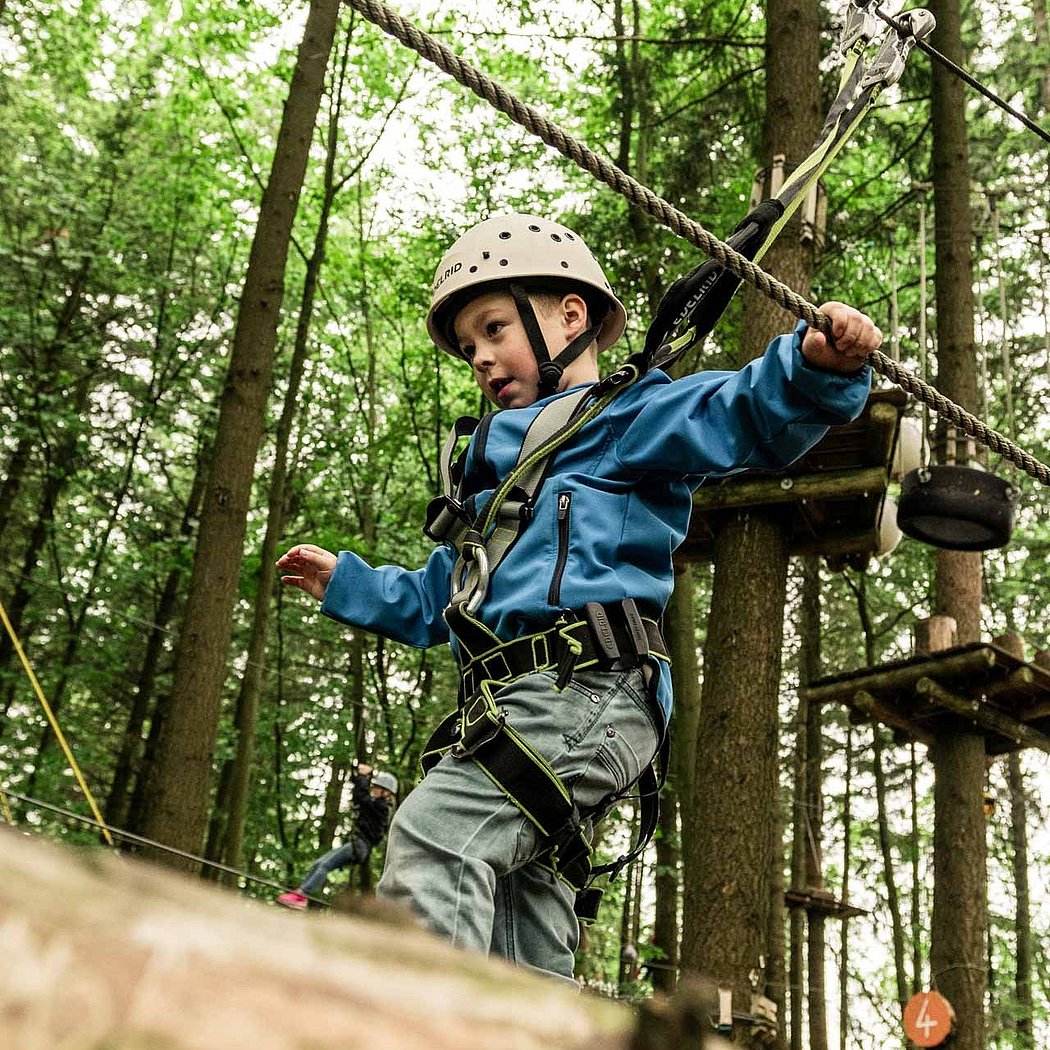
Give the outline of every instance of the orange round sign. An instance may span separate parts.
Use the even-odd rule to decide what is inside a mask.
[[[951,1035],[954,1019],[954,1011],[949,1002],[936,991],[924,991],[913,996],[905,1006],[903,1017],[905,1034],[916,1046],[926,1048],[939,1046]]]

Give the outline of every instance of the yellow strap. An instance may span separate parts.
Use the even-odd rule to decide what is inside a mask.
[[[114,846],[114,841],[98,807],[85,781],[66,739],[44,694],[8,617],[2,602],[0,602],[0,616],[32,686],[49,722],[50,726],[64,753],[69,766],[75,777],[108,844]]]

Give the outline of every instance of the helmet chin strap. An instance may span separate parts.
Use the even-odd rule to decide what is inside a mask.
[[[582,354],[585,349],[595,340],[600,326],[593,324],[568,343],[556,358],[552,359],[532,304],[523,287],[515,282],[510,282],[509,287],[538,366],[539,378],[538,392],[542,398],[557,392],[565,369]]]

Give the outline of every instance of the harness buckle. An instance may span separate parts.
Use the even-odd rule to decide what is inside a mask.
[[[450,496],[442,495],[431,500],[427,507],[425,523],[423,527],[423,533],[435,542],[444,542],[459,527],[469,527],[470,519],[462,503]]]
[[[506,710],[502,708],[486,709],[484,715],[468,726],[467,717],[469,710],[463,712],[460,740],[450,750],[451,756],[457,759],[468,758],[497,737],[504,729],[506,722]]]
[[[649,655],[649,639],[643,620],[633,599],[624,599],[620,604],[627,630],[634,654],[640,661]]]

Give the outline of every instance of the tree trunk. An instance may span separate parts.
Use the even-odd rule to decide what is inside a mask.
[[[714,586],[704,658],[705,673],[697,738],[697,782],[704,804],[698,808],[696,838],[690,845],[699,901],[695,927],[683,930],[683,963],[731,987],[735,1009],[749,1014],[753,972],[757,971],[757,989],[765,988],[771,872],[777,856],[772,844],[776,818],[778,701],[788,552],[786,525],[778,515],[740,514],[718,525],[714,541]],[[763,148],[765,163],[781,152],[791,165],[806,155],[820,129],[819,6],[814,0],[770,0],[766,10],[767,100]],[[761,351],[770,337],[793,324],[783,311],[767,299],[746,292],[741,356],[745,361]],[[796,291],[808,291],[813,248],[801,245],[793,222],[768,255],[769,268]],[[733,1037],[747,1045],[755,1039],[748,1025],[736,1025]]]
[[[323,921],[289,914],[129,860],[97,853],[87,856],[0,827],[0,923],[6,978],[0,985],[0,1046],[124,1050],[161,1046],[173,1050],[220,1047],[226,1050],[291,1050],[332,1045],[334,1032],[342,1050],[480,1050],[511,1045],[520,1050],[693,1050],[702,1046],[695,1034],[705,1015],[698,999],[684,999],[660,1011],[637,1011],[495,960],[457,950],[421,930],[403,913],[373,906],[356,914],[327,914]],[[706,1050],[726,1045],[713,1037],[701,1043]]]
[[[879,845],[882,854],[887,907],[890,912],[895,983],[899,1010],[902,1016],[908,997],[908,984],[905,969],[905,954],[904,931],[890,832],[886,796],[886,780],[884,762],[883,727],[876,722],[872,727],[872,758],[876,792]]]
[[[920,876],[920,853],[918,767],[915,742],[910,744],[909,767],[911,876],[911,904],[910,908],[912,965],[911,994],[917,994],[923,987],[922,934],[923,929],[921,903],[922,884]]]
[[[1007,768],[1011,811],[1012,864],[1016,898],[1015,925],[1016,950],[1015,993],[1018,1011],[1016,1027],[1019,1050],[1033,1050],[1035,1044],[1033,1034],[1032,939],[1028,863],[1027,806],[1021,756],[1015,752],[1009,755]]]
[[[147,836],[195,854],[200,849],[205,830],[212,772],[212,751],[216,737],[252,481],[271,385],[274,353],[292,225],[305,173],[339,9],[338,0],[312,0],[289,92],[249,260],[218,423],[214,463],[206,493],[184,621],[177,646],[171,707],[156,771],[156,794],[146,821]],[[176,868],[192,869],[194,863],[160,852],[155,859]]]
[[[674,589],[665,614],[665,626],[672,663],[671,672],[675,702],[672,719],[669,764],[677,798],[681,831],[682,895],[682,930],[695,928],[703,903],[697,894],[695,874],[691,868],[696,853],[686,845],[696,841],[696,824],[700,803],[695,767],[695,756],[700,697],[700,674],[695,634],[696,620],[694,602],[694,566],[686,565],[676,574]],[[680,938],[677,932],[675,938],[680,955]]]
[[[824,887],[822,864],[823,784],[822,771],[823,745],[822,707],[816,704],[805,704],[804,743],[803,810],[796,814],[796,821],[803,820],[805,847],[803,851],[804,887],[820,890]],[[808,911],[808,1013],[811,1050],[828,1050],[825,976],[825,914],[818,909]],[[802,647],[800,681],[805,686],[821,675],[821,587],[819,558],[809,555],[803,562],[803,584],[801,618]]]
[[[699,804],[694,823],[696,837],[686,844],[699,903],[693,927],[683,930],[683,964],[732,988],[734,1009],[749,1014],[753,972],[758,971],[761,988],[765,953],[777,777],[777,698],[781,663],[782,619],[788,557],[785,530],[776,519],[744,514],[717,530],[714,547],[715,574],[704,665],[719,672],[705,675],[698,721],[696,775]],[[749,1026],[741,1027],[740,1039],[748,1039]]]
[[[842,835],[843,839],[842,880],[841,891],[843,901],[849,902],[851,864],[852,860],[852,782],[854,755],[852,725],[847,724],[844,760],[843,809]],[[839,1050],[847,1050],[850,1010],[849,967],[850,921],[848,915],[841,919],[841,940],[838,1007],[839,1011]]]
[[[955,1050],[985,1050],[986,831],[983,810],[985,751],[983,738],[974,732],[940,733],[930,751],[935,771],[934,894],[930,947],[931,981],[951,1002],[956,1014]],[[948,397],[972,413],[979,409],[973,327],[973,265],[965,84],[938,63],[934,63],[932,105],[934,202],[935,206],[938,388]],[[936,612],[956,618],[959,645],[979,640],[982,581],[981,554],[938,550],[936,558]],[[959,0],[934,0],[929,7],[938,21],[932,44],[955,63],[964,64]]]

